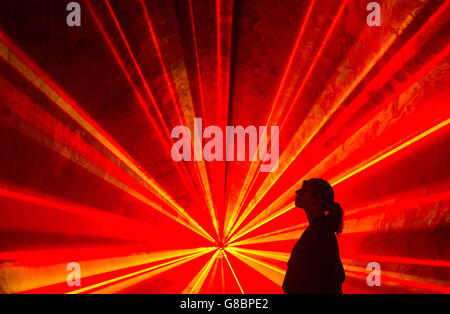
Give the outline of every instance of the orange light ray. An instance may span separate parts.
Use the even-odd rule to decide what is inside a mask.
[[[398,152],[408,147],[439,130],[447,126],[450,122],[450,118],[449,118],[438,124],[424,132],[405,142],[388,151],[380,156],[368,162],[363,163],[363,164],[358,166],[353,170],[348,173],[338,177],[330,180],[330,185],[334,186],[359,173],[363,171]]]
[[[188,259],[192,259],[193,256],[198,257],[208,253],[213,249],[209,248],[202,252],[197,253],[193,253],[187,256],[182,257],[160,264],[149,267],[139,271],[133,272],[129,274],[121,276],[105,281],[76,290],[68,292],[67,294],[78,294],[86,292],[113,283],[139,275],[146,273],[159,268],[165,266],[184,260]]]
[[[450,118],[445,120],[433,127],[400,145],[392,149],[371,161],[366,161],[356,168],[348,173],[343,175],[342,177],[338,177],[331,180],[330,183],[333,186],[340,183],[349,178],[372,166],[409,146],[449,124]],[[417,80],[428,72],[432,66],[436,64],[446,56],[450,53],[450,45],[447,45],[444,49],[434,56],[430,62],[425,66],[408,81],[409,84]],[[279,198],[279,199],[288,194],[292,194],[292,188]],[[259,198],[258,203],[267,192],[265,189],[264,195]],[[298,181],[300,182],[309,175],[306,175]],[[264,209],[263,213],[268,211],[268,209]],[[279,217],[279,211],[275,214]],[[287,211],[281,210],[282,214]],[[271,187],[276,183],[274,181]],[[254,206],[256,207],[257,201]],[[294,208],[293,205],[290,209]],[[259,219],[258,217],[254,219]],[[250,225],[253,221],[249,223]],[[273,219],[269,219],[269,221]],[[338,149],[334,150],[337,151]]]
[[[450,117],[442,122],[416,136],[413,138],[393,148],[387,152],[376,158],[359,166],[353,170],[349,173],[337,178],[330,180],[330,184],[334,186],[365,170],[398,152],[408,147],[430,135],[439,130],[447,126],[450,122]],[[292,205],[289,205],[284,208],[270,215],[264,220],[254,225],[253,224],[260,219],[261,216],[268,214],[265,210],[253,220],[245,227],[240,230],[246,230],[236,233],[230,240],[230,242],[234,242],[239,238],[281,215],[296,207]]]
[[[171,139],[169,129],[156,102],[155,98],[146,79],[129,43],[113,9],[110,4],[109,0],[105,0],[108,11],[111,16],[129,55],[138,74],[144,86],[144,88],[152,104],[156,111],[161,123],[163,124],[167,138]],[[167,70],[162,59],[162,57],[149,17],[148,19],[149,27],[153,42],[155,46],[159,60],[161,64],[169,91],[177,114],[178,119],[182,125],[185,125],[179,111],[179,107],[171,84],[168,77]],[[192,188],[192,183],[189,183],[189,177],[188,172],[183,163],[180,165],[183,168],[182,177],[191,194],[196,198],[197,194]],[[145,16],[148,17],[148,12],[142,0],[141,3],[144,9]],[[100,23],[99,27],[103,27],[99,19],[96,23]],[[178,162],[174,165],[178,168]],[[107,36],[105,32],[103,36]],[[108,41],[111,42],[110,38]]]
[[[201,255],[192,255],[185,258],[182,258],[169,264],[155,269],[148,272],[129,279],[124,279],[124,280],[100,289],[89,293],[93,294],[115,294],[120,293],[126,289],[137,285],[142,282],[152,278],[160,274],[182,265],[199,257]]]
[[[61,109],[80,125],[135,173],[155,191],[155,195],[166,202],[176,211],[195,226],[196,225],[202,229],[195,220],[191,218],[183,208],[175,202],[169,194],[165,191],[150,177],[124,152],[122,148],[109,137],[106,132],[93,122],[85,112],[61,91],[60,91],[43,74],[39,76],[33,68],[37,68],[32,62],[23,56],[20,59],[15,52],[19,50],[10,43],[6,44],[6,38],[3,32],[0,32],[0,56],[13,67],[39,90],[50,99]],[[215,240],[204,231],[198,231],[211,241]],[[9,49],[12,45],[13,50]],[[25,58],[25,61],[20,60]]]
[[[273,251],[260,250],[248,249],[236,247],[232,247],[232,249],[243,254],[246,253],[249,255],[257,257],[262,257],[279,261],[285,262],[289,261],[290,253]]]
[[[50,138],[31,127],[26,124],[16,124],[10,126],[20,126],[19,130],[26,135],[41,143],[43,145],[64,157],[72,161],[96,176],[135,198],[153,209],[154,209],[172,219],[196,233],[214,243],[216,241],[192,218],[185,221],[178,216],[168,211],[160,204],[154,202],[141,193],[119,180],[114,176],[106,172],[102,169],[94,165],[86,159],[82,157],[68,148],[63,146],[52,138]]]
[[[100,19],[89,1],[86,2],[89,11],[93,18],[96,24],[107,44],[114,58],[118,64],[122,72],[126,78],[133,90],[133,91],[137,98],[140,105],[149,121],[150,121],[153,128],[157,134],[166,151],[170,154],[170,148],[165,138],[163,133],[161,132],[160,127],[150,112],[145,101],[138,88],[134,82],[131,76],[113,43],[110,37],[106,31]],[[148,95],[152,101],[151,102],[158,116],[160,122],[162,122],[162,127],[166,135],[165,136],[170,139],[170,134],[166,124],[164,122],[161,112],[154,99],[152,94]]]
[[[437,260],[421,259],[404,257],[394,256],[389,256],[369,254],[362,254],[356,253],[344,257],[342,260],[349,261],[373,261],[397,264],[420,265],[424,266],[441,267],[450,268],[450,262],[443,260]]]
[[[227,256],[225,250],[223,250],[223,253],[228,265],[239,288],[242,294],[245,294],[239,281],[235,273]]]
[[[219,250],[216,248],[214,248],[216,251],[209,260],[204,266],[196,275],[188,285],[183,291],[182,293],[185,294],[198,294],[213,264],[216,260],[219,253]]]
[[[281,176],[296,159],[305,148],[351,93],[381,58],[412,20],[414,16],[408,16],[398,33],[394,33],[388,38],[380,49],[366,65],[360,73],[353,80],[351,84],[337,100],[335,100],[333,106],[325,113],[320,105],[320,100],[314,105],[303,124],[299,128],[280,159],[280,167],[276,174],[270,174],[261,185],[254,198],[250,203],[244,212],[246,216],[252,211],[261,200],[275,184]],[[286,157],[286,153],[290,151],[295,151],[294,155]],[[235,224],[234,233],[244,219],[241,219],[241,222]],[[319,122],[317,124],[317,117],[324,117]],[[294,150],[292,146],[300,146]],[[286,158],[289,160],[284,161]],[[310,133],[308,136],[306,133]]]
[[[450,282],[442,280],[438,280],[430,278],[416,276],[395,272],[383,270],[381,274],[382,285],[397,286],[405,286],[418,289],[423,289],[446,294],[450,293]],[[345,273],[351,276],[353,272],[359,275],[363,275],[364,279],[367,278],[368,272],[365,268],[346,264],[344,264]]]
[[[298,239],[300,236],[302,231],[307,227],[307,223],[305,223],[285,228],[246,239],[238,241],[229,242],[227,245],[232,247],[250,244],[265,243],[283,241]]]
[[[157,53],[160,64],[164,74],[165,81],[171,96],[177,115],[179,122],[183,125],[187,125],[186,121],[187,117],[181,114],[179,110],[179,102],[176,97],[172,84],[169,78],[168,72],[164,62],[163,58],[150,17],[148,10],[143,0],[140,0],[141,7],[143,8],[144,13],[147,24],[152,41]],[[218,222],[213,201],[212,200],[211,191],[207,172],[203,161],[199,161],[194,163],[195,169],[199,179],[202,190],[212,221],[217,236],[219,236],[219,231]],[[194,194],[194,198],[198,199],[198,195]],[[198,132],[195,129],[194,132]]]
[[[203,80],[201,72],[199,51],[197,35],[196,33],[195,18],[193,9],[192,0],[189,0],[189,12],[191,27],[192,29],[194,49],[195,54],[197,74],[197,78],[199,86],[200,99],[202,111],[201,114],[204,122],[206,122],[206,115],[205,100],[203,86]]]
[[[310,18],[312,10],[316,0],[312,0],[308,8],[300,28],[293,48],[290,55],[288,63],[284,72],[271,107],[270,112],[266,121],[266,127],[267,127],[272,116],[277,103],[280,96],[288,75],[291,70],[291,67],[296,55],[305,30]],[[240,189],[239,196],[233,209],[231,217],[229,219],[227,214],[225,225],[226,226],[224,235],[226,239],[231,230],[242,207],[242,203],[244,202],[253,186],[256,179],[256,172],[260,162],[252,163],[244,181],[242,188]],[[258,143],[258,147],[256,151],[260,148]]]
[[[300,87],[293,100],[290,105],[288,110],[284,117],[280,126],[280,132],[284,125],[294,106],[297,102],[309,78],[314,70],[317,63],[320,58],[325,47],[334,30],[343,14],[345,8],[349,0],[343,0],[338,10],[334,19],[327,32],[307,72],[303,79]],[[246,209],[236,224],[229,233],[233,233],[245,219],[249,215],[251,211]],[[265,160],[266,156],[261,159]],[[258,173],[255,175],[258,176]],[[273,148],[271,145],[271,149]]]
[[[255,270],[262,274],[265,277],[269,279],[278,285],[281,286],[284,279],[285,271],[278,267],[257,259],[249,256],[245,254],[237,252],[234,248],[227,247],[225,250],[233,255]]]
[[[250,222],[231,237],[229,241],[233,242],[247,234],[252,231],[262,226],[292,209],[296,207],[292,205],[288,205],[274,212],[264,211],[261,213]],[[263,219],[265,215],[269,214],[270,213],[265,219]]]
[[[226,0],[215,0],[216,15],[216,52],[217,68],[216,73],[217,81],[217,113],[216,120],[221,128],[225,128],[228,124],[229,117],[230,85],[231,49],[232,42],[234,1]],[[215,186],[221,186],[226,183],[227,178],[226,169],[226,162],[216,164],[211,168],[211,172],[215,172],[212,176],[212,180]],[[224,216],[227,216],[226,206],[224,198],[224,193],[216,193],[215,196],[219,213],[221,216],[224,211]],[[219,240],[222,241],[225,225],[220,226]],[[225,222],[221,221],[222,225]]]
[[[280,127],[280,131],[282,129],[295,104],[296,104],[305,87],[306,83],[314,70],[319,59],[322,55],[323,51],[325,48],[327,43],[334,31],[344,12],[344,10],[347,5],[349,0],[343,0],[334,18],[332,23],[327,32],[310,66],[306,75],[305,75],[300,87],[293,100],[286,114],[284,117]]]
[[[168,128],[156,103],[155,99],[131,48],[120,24],[108,0],[104,0],[117,28],[130,56],[142,82],[143,82],[146,92],[158,114],[160,120],[163,124],[168,137],[172,141]],[[181,125],[187,125],[181,114],[179,108],[179,102],[176,97],[171,83],[169,77],[155,33],[145,3],[141,0],[140,2],[144,12],[151,37],[159,59],[164,75],[165,81],[172,99],[172,101],[176,110],[177,117]],[[207,176],[204,170],[203,171],[196,166],[197,171],[202,173],[197,175],[200,175],[202,189],[205,195],[205,198],[209,207],[213,222],[213,223],[218,233],[217,220],[214,215],[213,204],[212,202],[208,202],[207,194],[209,190],[205,185],[207,185]],[[181,163],[182,171],[181,176],[191,195],[201,204],[198,194],[193,188],[192,180],[188,182],[190,178],[188,172],[184,163]],[[175,167],[179,168],[179,163],[175,163]],[[185,132],[183,136],[188,136]]]
[[[0,182],[0,196],[12,199],[19,201],[54,209],[72,216],[77,216],[81,217],[91,224],[96,221],[109,227],[107,228],[97,228],[97,236],[109,237],[113,238],[142,240],[151,236],[149,229],[150,225],[137,220],[95,208],[90,207],[80,204],[71,203],[64,200],[59,200],[47,195],[35,195],[29,192],[24,193],[13,190],[9,188],[6,190]],[[87,234],[82,227],[75,231],[78,234]],[[116,229],[110,231],[108,229]],[[0,253],[1,258],[3,253]]]
[[[169,129],[164,119],[152,92],[146,80],[126,37],[120,24],[108,0],[105,0],[108,11],[111,16],[129,55],[138,74],[144,86],[145,91],[161,123],[166,137],[161,133],[160,128],[153,117],[150,113],[141,94],[132,79],[130,74],[119,55],[97,14],[91,4],[87,2],[88,8],[97,26],[101,32],[109,47],[116,61],[132,87],[138,99],[141,106],[152,125],[164,147],[168,155],[170,155],[170,148],[167,139],[172,143],[172,140]],[[174,163],[176,169],[185,185],[193,196],[196,198],[197,194],[192,187],[192,182],[189,182],[189,176],[186,167],[182,162],[181,169],[179,163]],[[174,103],[177,109],[178,114],[178,108],[176,103]],[[168,88],[172,91],[170,84]],[[157,45],[157,50],[159,53],[159,48]],[[165,72],[165,68],[163,64],[163,68]]]
[[[65,285],[67,276],[66,266],[68,262],[74,261],[74,255],[80,258],[79,263],[83,270],[83,277],[86,278],[97,275],[146,264],[159,262],[192,254],[205,252],[212,249],[208,247],[203,248],[155,251],[148,253],[134,254],[137,252],[141,252],[147,248],[134,245],[132,246],[102,246],[71,249],[41,250],[30,250],[24,251],[4,252],[0,254],[0,259],[15,262],[11,265],[5,265],[0,268],[0,272],[3,278],[8,281],[8,285],[5,291],[9,293],[19,293],[38,289],[62,283]]]
[[[369,215],[377,215],[381,210],[385,211],[388,210],[392,212],[396,210],[400,210],[406,208],[439,202],[440,201],[450,199],[450,190],[447,191],[419,196],[418,197],[406,195],[395,196],[369,203],[370,204],[362,204],[351,208],[346,211],[345,215],[346,219],[356,219],[363,216],[365,217]]]

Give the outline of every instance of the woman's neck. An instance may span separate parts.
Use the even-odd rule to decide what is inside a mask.
[[[323,215],[323,213],[319,208],[316,208],[306,211],[307,219],[308,219],[308,223],[310,224],[315,221],[318,217]]]

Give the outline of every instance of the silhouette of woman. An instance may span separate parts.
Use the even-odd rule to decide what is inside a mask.
[[[286,294],[342,294],[341,286],[345,279],[345,273],[340,258],[338,245],[335,233],[339,234],[342,230],[343,211],[340,205],[334,201],[334,192],[331,186],[327,181],[320,179],[311,179],[303,182],[302,188],[296,192],[295,206],[305,210],[309,225],[304,232],[294,247],[289,260],[287,264],[288,266],[282,288]]]

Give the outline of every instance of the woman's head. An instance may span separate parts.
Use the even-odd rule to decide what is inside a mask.
[[[317,178],[303,181],[302,188],[297,191],[296,192],[295,206],[304,209],[308,215],[315,211],[318,212],[328,212],[327,217],[332,226],[334,231],[338,233],[342,232],[343,218],[343,212],[341,207],[338,203],[334,202],[334,192],[332,187],[327,181]]]

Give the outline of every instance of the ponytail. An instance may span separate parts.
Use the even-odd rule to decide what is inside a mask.
[[[339,234],[342,232],[343,226],[343,210],[339,203],[334,202],[330,204],[329,211],[330,212],[326,215],[329,221],[333,231]]]
[[[320,201],[320,206],[321,210],[329,213],[326,215],[328,222],[328,224],[332,231],[338,234],[342,233],[343,225],[343,210],[339,203],[334,202],[334,192],[332,186],[326,181],[322,179],[318,178],[313,178],[307,181],[303,182],[308,184],[307,185],[311,187],[313,196],[316,200]]]

